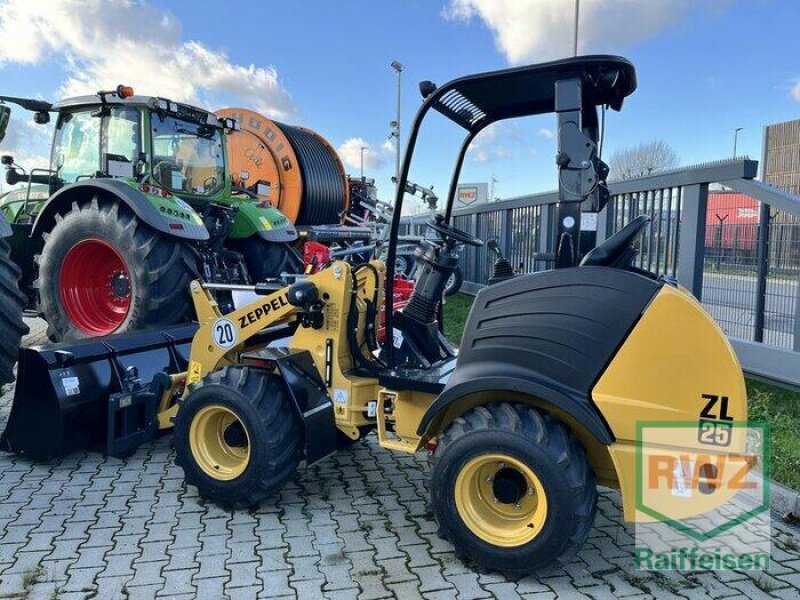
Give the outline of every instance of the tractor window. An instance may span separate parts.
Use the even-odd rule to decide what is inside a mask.
[[[94,177],[100,168],[100,131],[101,119],[92,116],[89,110],[62,114],[60,118],[56,130],[51,165],[52,169],[58,171],[60,178],[66,183],[72,183],[81,177]]]
[[[161,185],[173,191],[201,195],[208,195],[218,192],[224,184],[225,168],[221,129],[214,127],[177,119],[173,117],[154,113],[151,117],[153,148],[153,178]]]
[[[112,108],[111,113],[107,120],[106,129],[106,153],[124,157],[133,163],[137,160],[140,150],[140,113],[138,109],[130,107],[118,106]]]

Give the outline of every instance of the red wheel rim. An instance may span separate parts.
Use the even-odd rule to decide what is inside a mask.
[[[68,251],[62,263],[59,282],[61,299],[68,317],[77,328],[92,336],[104,335],[114,332],[125,321],[131,305],[131,288],[129,271],[121,256],[112,245],[100,239],[90,239],[79,242]]]

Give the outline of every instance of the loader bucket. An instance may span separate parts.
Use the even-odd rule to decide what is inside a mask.
[[[159,331],[144,331],[22,349],[20,354],[17,383],[9,420],[0,442],[3,449],[39,460],[65,455],[74,451],[98,448],[112,456],[125,456],[157,433],[156,409],[160,398],[159,373],[173,374],[186,370],[192,338],[197,329],[197,324],[186,324]]]

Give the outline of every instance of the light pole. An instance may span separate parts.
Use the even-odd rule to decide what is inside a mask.
[[[580,0],[575,0],[574,30],[573,51],[573,55],[576,56],[578,55],[578,40],[579,22]]]
[[[390,136],[395,137],[396,151],[396,164],[395,177],[397,181],[396,185],[399,185],[401,141],[401,81],[403,66],[399,61],[394,60],[390,63],[390,67],[397,73],[397,97],[396,116],[395,120],[390,122],[391,130]]]
[[[369,148],[365,146],[361,146],[360,149],[360,170],[361,178],[363,181],[364,177],[364,151]]]
[[[738,133],[744,128],[740,127],[735,129],[734,137],[733,154],[733,158],[735,159],[737,155],[737,149]]]

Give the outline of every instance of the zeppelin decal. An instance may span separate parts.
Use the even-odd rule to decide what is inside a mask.
[[[285,294],[253,310],[238,318],[240,328],[244,329],[257,322],[271,313],[271,312],[276,311],[289,304],[287,297]]]

